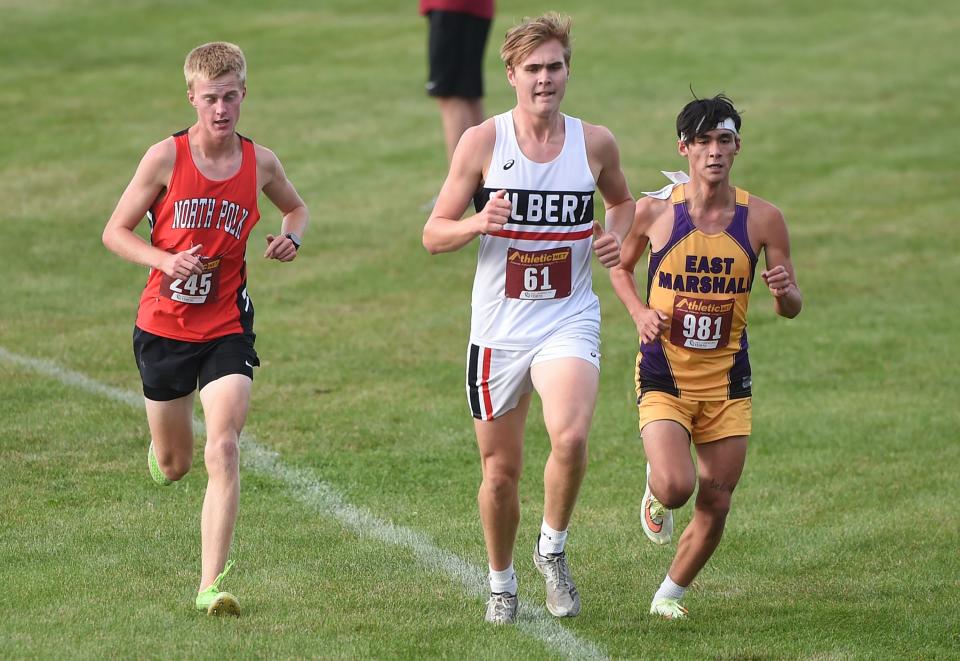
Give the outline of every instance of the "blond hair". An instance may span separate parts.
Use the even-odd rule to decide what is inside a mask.
[[[193,83],[197,78],[203,78],[207,80],[213,80],[225,74],[234,73],[238,75],[241,86],[245,86],[246,78],[246,62],[242,51],[237,45],[227,42],[210,42],[194,48],[186,57],[184,65],[184,75],[189,89],[192,89]]]
[[[526,18],[518,25],[512,28],[506,33],[504,42],[500,50],[500,56],[506,67],[510,68],[520,63],[535,50],[544,43],[553,40],[559,41],[563,48],[565,64],[569,66],[572,52],[570,41],[570,32],[572,20],[569,16],[559,14],[555,12],[550,12],[536,18]]]

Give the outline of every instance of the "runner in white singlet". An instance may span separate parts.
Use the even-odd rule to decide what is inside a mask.
[[[478,498],[489,562],[491,594],[485,620],[494,623],[514,622],[517,610],[517,587],[512,555],[519,523],[519,485],[525,422],[533,389],[539,394],[552,449],[544,473],[544,517],[532,558],[546,581],[548,610],[557,617],[574,616],[580,611],[580,598],[569,572],[565,551],[566,533],[586,467],[587,439],[599,385],[599,303],[592,289],[590,255],[593,251],[606,269],[619,263],[620,245],[632,222],[634,204],[621,169],[617,145],[609,130],[563,115],[559,109],[570,72],[570,18],[549,14],[520,24],[508,32],[500,53],[518,102],[513,109],[466,131],[455,152],[449,173],[423,231],[423,245],[432,253],[456,251],[480,236],[467,369],[467,390],[481,457],[483,477]],[[605,230],[594,217],[593,193],[598,188],[605,204]],[[461,220],[472,197],[477,213]]]

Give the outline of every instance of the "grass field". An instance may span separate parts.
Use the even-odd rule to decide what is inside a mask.
[[[423,92],[425,27],[412,2],[192,2],[0,0],[0,296],[0,658],[288,658],[960,658],[960,438],[957,284],[960,280],[956,100],[960,94],[956,40],[960,19],[952,1],[731,2],[500,2],[487,56],[487,112],[506,110],[515,101],[495,56],[504,30],[523,16],[557,8],[575,16],[573,72],[563,109],[613,130],[633,193],[665,184],[658,170],[683,167],[674,150],[673,119],[690,94],[726,91],[744,111],[743,146],[733,181],[780,206],[788,220],[805,309],[795,321],[777,319],[763,289],[754,292],[750,327],[755,399],[754,436],[723,544],[685,599],[693,617],[670,625],[645,614],[673,551],[648,545],[636,520],[644,468],[631,387],[636,334],[598,266],[594,283],[603,304],[604,368],[587,475],[567,548],[585,606],[581,617],[557,623],[544,613],[541,582],[528,559],[542,509],[542,470],[549,446],[535,406],[528,432],[517,565],[524,611],[521,626],[495,629],[482,625],[485,558],[475,499],[480,469],[462,386],[475,249],[432,258],[420,246],[421,205],[436,193],[445,171],[438,112]],[[152,486],[143,460],[148,438],[129,341],[144,270],[113,257],[99,243],[102,227],[147,146],[193,122],[179,68],[188,49],[212,38],[236,41],[246,50],[250,72],[240,131],[275,150],[312,210],[313,223],[295,264],[265,263],[258,250],[280,219],[266,202],[248,254],[261,360],[243,454],[241,508],[228,587],[245,606],[240,620],[212,621],[191,610],[199,569],[199,506],[206,480],[199,449],[194,471],[169,491]]]

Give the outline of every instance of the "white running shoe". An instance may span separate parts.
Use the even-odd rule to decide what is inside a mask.
[[[650,466],[648,461],[646,468],[646,482],[640,515],[643,531],[654,544],[663,545],[670,543],[673,529],[673,519],[672,512],[653,496],[649,486]]]
[[[537,541],[534,548],[533,559],[536,569],[544,576],[546,589],[546,605],[549,612],[556,617],[573,617],[579,614],[581,607],[581,603],[577,588],[572,579],[564,552],[544,556],[540,554]]]
[[[518,597],[514,594],[504,592],[502,593],[491,593],[490,597],[487,603],[487,608],[485,616],[485,621],[492,624],[511,624],[515,622],[518,608]]]

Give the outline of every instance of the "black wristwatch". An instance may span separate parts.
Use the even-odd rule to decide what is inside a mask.
[[[302,242],[300,238],[296,234],[289,232],[283,235],[290,239],[294,246],[297,252],[301,246]]]

